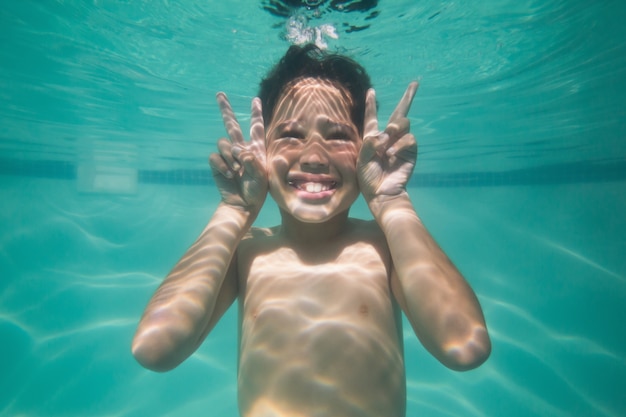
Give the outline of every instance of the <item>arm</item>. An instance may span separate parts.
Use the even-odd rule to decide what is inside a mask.
[[[222,200],[210,221],[197,240],[188,250],[159,287],[149,302],[141,319],[132,344],[133,355],[144,367],[157,371],[164,371],[174,368],[195,351],[223,313],[227,310],[237,296],[237,277],[236,262],[233,262],[238,244],[253,223],[264,202],[267,191],[267,181],[264,164],[265,155],[263,123],[260,100],[254,99],[252,109],[251,140],[246,144],[226,96],[219,93],[218,101],[230,139],[221,139],[218,143],[219,153],[211,154],[210,163]]]
[[[406,117],[418,84],[412,82],[392,115],[388,125],[382,133],[378,129],[374,91],[368,91],[365,120],[365,137],[358,164],[359,180],[361,190],[370,209],[385,235],[393,259],[392,288],[416,334],[426,349],[445,365],[456,370],[466,370],[478,366],[486,360],[492,350],[481,308],[475,294],[460,273],[436,243],[417,215],[405,189],[414,167],[417,153],[417,146],[414,136],[409,133],[409,122]]]
[[[394,292],[416,334],[426,349],[441,362],[451,369],[464,370],[475,368],[484,362],[490,354],[491,346],[482,311],[476,296],[467,282],[434,240],[414,210],[408,195],[404,194],[391,201],[384,202],[373,202],[370,206],[385,235],[392,255],[395,286]]]

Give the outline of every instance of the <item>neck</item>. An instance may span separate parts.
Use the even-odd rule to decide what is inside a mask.
[[[313,245],[322,244],[332,241],[345,230],[348,224],[348,210],[337,215],[323,222],[317,223],[312,223],[302,222],[281,209],[282,224],[281,225],[281,233],[288,239],[295,243],[299,246],[304,245]]]

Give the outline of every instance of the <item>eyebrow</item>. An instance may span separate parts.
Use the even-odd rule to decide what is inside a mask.
[[[327,120],[326,123],[332,127],[339,127],[346,130],[351,131],[357,131],[356,127],[350,124],[343,123],[330,120]]]

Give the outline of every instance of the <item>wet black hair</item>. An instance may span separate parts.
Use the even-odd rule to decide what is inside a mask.
[[[372,87],[369,75],[363,67],[352,59],[343,55],[328,53],[322,50],[312,43],[304,46],[292,45],[283,57],[260,83],[260,90],[258,95],[262,102],[264,122],[266,126],[270,123],[275,107],[285,88],[291,82],[300,78],[309,77],[327,80],[339,85],[348,91],[354,103],[350,116],[361,134],[363,131],[366,91]]]

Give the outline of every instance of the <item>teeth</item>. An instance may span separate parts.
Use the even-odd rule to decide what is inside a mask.
[[[296,181],[290,181],[289,184],[301,190],[311,193],[318,193],[323,191],[327,191],[334,187],[334,183],[330,182],[323,182],[325,183],[317,182],[311,182],[299,183]]]
[[[304,186],[306,191],[312,193],[318,193],[322,191],[322,187],[323,188],[321,183],[305,183]]]

